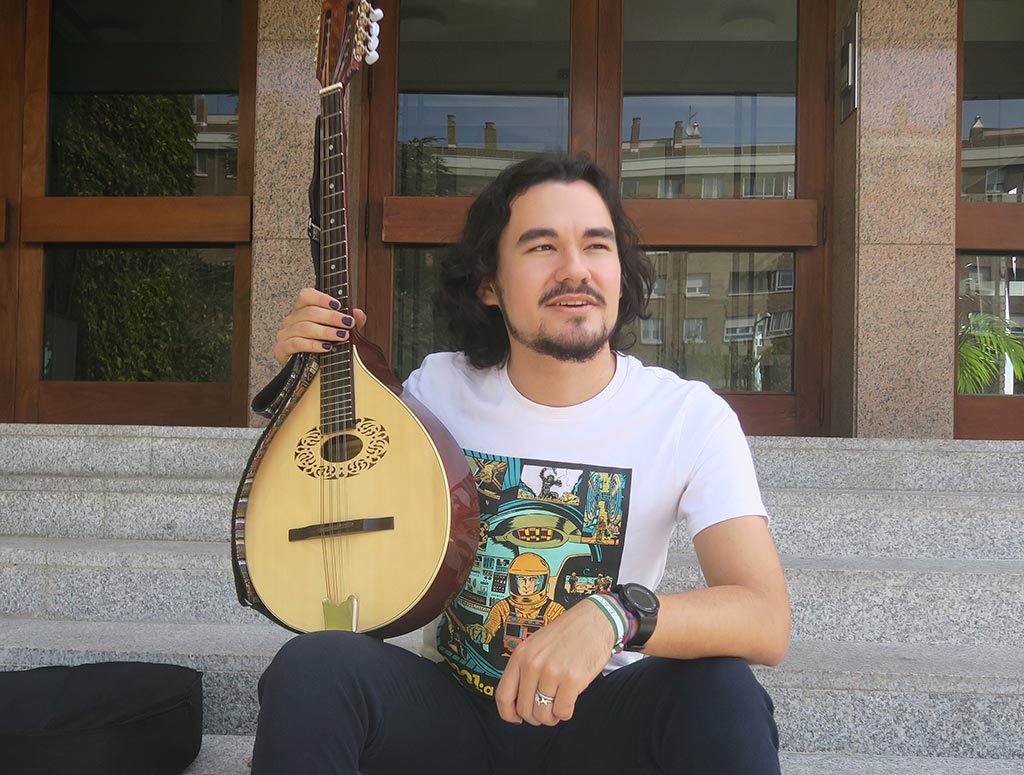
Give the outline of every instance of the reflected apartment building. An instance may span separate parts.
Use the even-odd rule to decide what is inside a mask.
[[[632,353],[645,362],[709,384],[735,408],[748,434],[1024,439],[1024,96],[1019,65],[1024,47],[1024,4],[990,0],[904,4],[759,0],[502,3],[485,0],[383,0],[380,62],[355,74],[348,88],[349,247],[358,304],[369,312],[368,335],[385,349],[399,378],[449,342],[433,306],[440,256],[458,233],[470,200],[509,164],[541,152],[589,154],[615,179],[657,272],[648,317],[634,324]],[[313,282],[307,242],[307,194],[319,87],[312,64],[314,0],[214,0],[174,8],[99,0],[11,0],[15,23],[0,28],[0,49],[13,77],[0,84],[11,142],[0,145],[0,177],[9,218],[1,224],[0,421],[226,425],[258,424],[247,403],[275,372],[270,343],[296,289]]]

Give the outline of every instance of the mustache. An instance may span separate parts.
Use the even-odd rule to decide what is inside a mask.
[[[543,305],[557,297],[563,295],[585,295],[592,298],[601,304],[605,304],[605,298],[599,292],[587,285],[582,285],[574,287],[567,285],[561,285],[543,294],[538,304]]]

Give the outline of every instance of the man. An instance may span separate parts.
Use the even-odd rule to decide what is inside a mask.
[[[253,773],[519,773],[779,773],[772,700],[754,678],[747,663],[779,664],[788,649],[791,615],[784,577],[768,528],[747,444],[732,409],[703,383],[688,381],[622,354],[626,327],[644,312],[653,274],[610,178],[589,161],[546,157],[527,160],[505,170],[472,204],[461,240],[443,264],[440,304],[459,352],[430,355],[405,384],[449,429],[465,451],[483,491],[481,545],[471,581],[447,608],[438,627],[427,627],[429,660],[359,634],[332,632],[298,636],[283,647],[261,681],[261,709]],[[538,593],[567,610],[508,639],[511,649],[492,651],[478,637],[492,607],[511,594],[512,563],[533,552],[549,570]],[[278,333],[275,355],[282,364],[296,352],[323,352],[366,321],[360,310],[343,316],[330,296],[305,288]],[[686,524],[708,588],[653,596],[664,572],[670,534],[677,524]],[[596,579],[590,595],[569,599],[563,588],[572,576]],[[542,497],[544,472],[556,468],[563,483],[558,498]]]

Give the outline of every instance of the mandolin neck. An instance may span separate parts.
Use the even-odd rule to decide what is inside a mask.
[[[338,84],[321,90],[320,187],[320,290],[337,300],[343,313],[351,316],[345,184],[346,180],[346,141],[344,123],[344,88]],[[336,345],[334,350],[320,355],[321,385],[321,430],[325,435],[338,432],[353,425],[356,420],[351,340]]]

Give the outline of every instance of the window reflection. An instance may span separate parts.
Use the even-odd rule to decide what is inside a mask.
[[[662,0],[633,0],[625,5],[624,93],[622,137],[622,193],[626,198],[795,198],[796,78],[796,0],[777,0],[739,9],[725,0],[670,2]]]
[[[961,133],[962,199],[974,201],[1024,202],[1024,82],[1020,77],[1024,52],[1024,3],[995,3],[964,0],[964,95]]]
[[[94,245],[53,247],[46,250],[43,377],[48,380],[230,382],[235,248],[227,247]]]
[[[1016,255],[1005,256],[966,254],[960,256],[959,309],[959,339],[957,373],[958,390],[961,394],[1024,395],[1024,256]]]
[[[114,0],[54,0],[51,44],[49,194],[67,196],[171,196],[236,194],[240,36],[240,0],[184,0],[175,4],[128,4]]]
[[[628,351],[647,364],[661,366],[688,378],[704,381],[719,391],[791,391],[794,323],[794,257],[793,253],[662,250],[647,252],[655,264],[657,279],[648,310],[651,317],[635,322],[629,330],[635,343]],[[396,248],[392,364],[396,375],[403,379],[430,353],[450,349],[443,320],[435,314],[434,301],[438,287],[439,259],[444,248],[424,246]]]
[[[629,351],[648,365],[660,365],[688,379],[701,380],[721,391],[792,391],[794,281],[794,254],[769,252],[743,253],[708,251],[661,250],[648,252],[663,283],[664,295],[652,297],[648,310],[651,319],[633,325],[637,344]]]
[[[501,170],[521,159],[545,152],[565,152],[568,146],[569,1],[558,0],[527,6],[485,0],[471,4],[454,0],[429,0],[402,5],[400,12],[397,190],[398,195],[469,196],[478,194]]]
[[[403,380],[419,366],[425,356],[431,353],[448,350],[444,321],[435,313],[434,302],[439,290],[439,261],[445,247],[416,246],[396,248],[394,263],[393,332],[391,366],[397,377]]]

